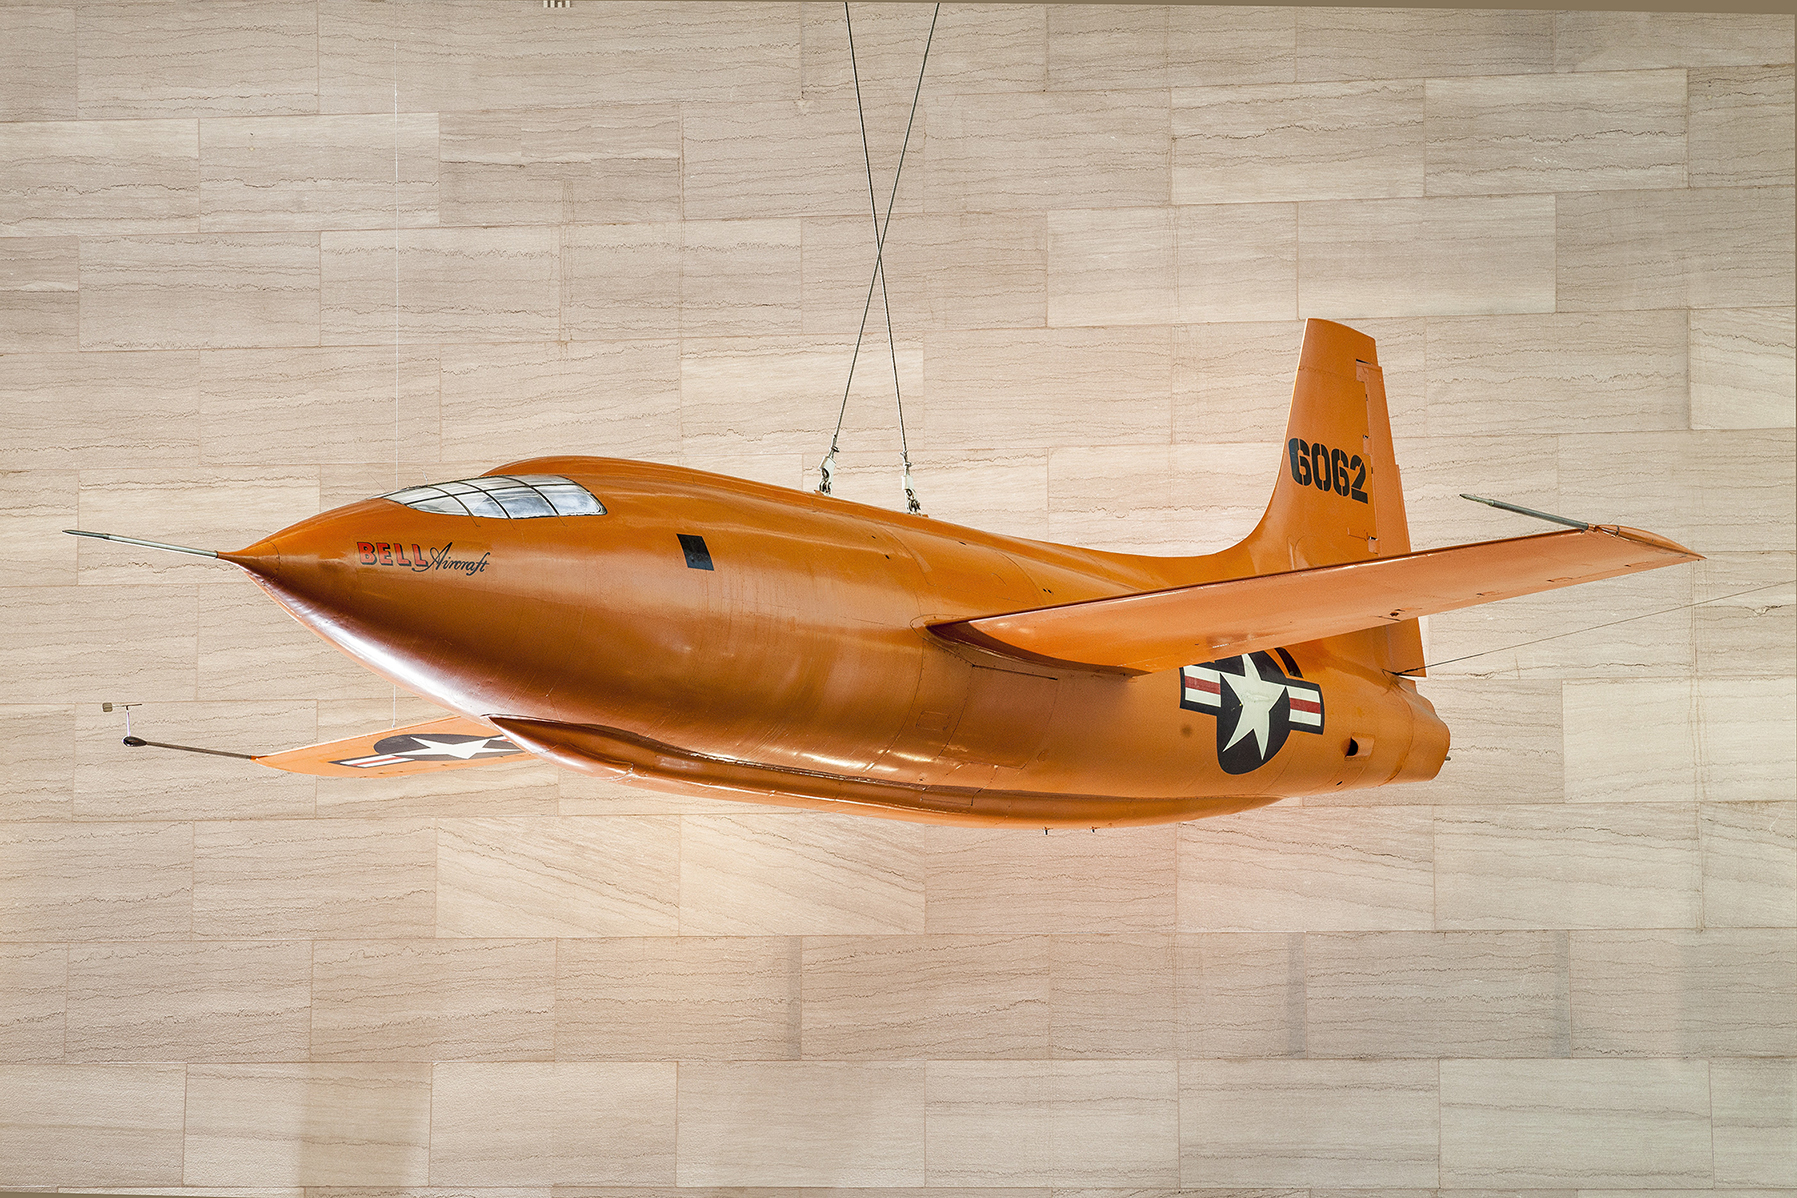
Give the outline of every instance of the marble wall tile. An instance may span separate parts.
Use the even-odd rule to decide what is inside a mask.
[[[552,10],[455,0],[435,9],[430,20],[416,20],[407,10],[390,10],[346,0],[323,0],[318,5],[317,63],[321,112],[390,111],[396,81],[402,104],[414,110],[478,110],[558,107],[575,95],[599,104],[673,101],[739,102],[796,95],[799,45],[798,5],[781,3],[749,23],[730,9],[692,6],[593,7]],[[694,70],[694,63],[729,63],[729,70]]]
[[[1690,803],[1698,797],[1694,685],[1686,679],[1644,679],[1636,680],[1569,680],[1564,684],[1565,794],[1567,802],[1660,801]]]
[[[0,1063],[58,1062],[64,1058],[65,1010],[69,952],[67,946],[56,944],[0,944]]]
[[[318,512],[316,468],[249,466],[83,470],[78,498],[78,526],[97,531],[120,531],[204,548],[246,546]],[[79,579],[84,586],[151,582],[182,586],[219,583],[234,576],[229,563],[89,538],[78,543]]]
[[[1769,663],[1790,659],[1797,651],[1797,554],[1788,551],[1765,550],[1757,552],[1717,553],[1692,567],[1694,597],[1705,601],[1690,613],[1695,670],[1702,678],[1765,677]]]
[[[1710,928],[1702,931],[1583,931],[1571,933],[1572,1052],[1577,1056],[1760,1057],[1797,1055],[1797,1017],[1786,998],[1797,989],[1797,947],[1783,930]]]
[[[1166,204],[1169,198],[1168,166],[1171,149],[1167,93],[1148,90],[1061,94],[962,95],[924,102],[930,136],[924,169],[924,196],[930,212],[1001,212],[1014,209],[1106,208]]]
[[[930,39],[930,54],[924,87],[929,92],[1038,92],[1046,89],[1047,17],[1044,5],[971,4],[953,7],[937,14],[921,7],[871,7],[853,12],[856,66],[852,68],[842,6],[818,2],[801,4],[801,99],[808,100],[820,95],[853,97],[856,71],[864,94],[887,100],[900,97],[908,104],[916,84],[926,39]],[[935,34],[929,35],[934,14]]]
[[[687,221],[853,215],[872,221],[861,125],[851,93],[824,93],[797,105],[789,100],[739,104],[683,105],[681,111],[681,210]],[[910,115],[913,66],[902,95],[874,101],[866,107],[867,150],[871,151],[874,189],[882,215],[891,200],[899,213],[922,211],[925,202],[927,165],[936,148],[929,134],[931,104],[920,103],[914,122]],[[903,150],[905,163],[895,198],[891,181]]]
[[[926,1084],[924,1063],[805,1062],[688,1063],[680,1068],[678,1185],[682,1186],[921,1186],[925,1179]]]
[[[1495,1061],[1449,1060],[1440,1062],[1440,1119],[1441,1183],[1450,1188],[1579,1186],[1597,1189],[1711,1184],[1708,1064],[1666,1060],[1621,1061],[1567,1060]]]
[[[140,121],[60,121],[0,123],[0,154],[10,166],[0,187],[0,232],[7,235],[172,233],[198,231],[199,200],[197,181],[199,138],[194,120],[148,120]]]
[[[1177,968],[1179,1056],[1185,1058],[1259,1058],[1302,1057],[1306,1052],[1306,989],[1305,936],[1301,933],[1228,933],[1179,934],[1175,944]]]
[[[689,219],[683,226],[680,260],[680,333],[698,336],[749,336],[800,333],[801,224],[797,219],[769,220],[699,221]]]
[[[354,229],[429,226],[438,224],[438,114],[410,112],[392,115],[220,118],[199,121],[199,224],[205,231]]]
[[[923,837],[927,883],[927,923],[932,932],[991,933],[1142,933],[1172,931],[1175,829],[1166,826],[1058,831],[1051,835],[1035,835],[1033,830],[929,827]]]
[[[490,1063],[439,1063],[432,1070],[430,1183],[443,1187],[567,1184],[673,1184],[675,1173],[675,1067],[672,1063],[526,1062]]]
[[[194,935],[204,938],[377,937],[429,936],[433,930],[436,831],[426,822],[415,820],[343,820],[224,821],[198,824],[194,831]]]
[[[1276,806],[1179,825],[1179,928],[1183,931],[1262,930],[1372,930],[1427,929],[1433,926],[1436,855],[1429,811],[1402,807],[1316,809]]]
[[[439,460],[439,352],[436,346],[406,346],[397,357],[391,347],[316,347],[227,350],[200,355],[200,457],[208,463],[324,462],[350,463],[397,456],[410,463]]]
[[[1697,776],[1702,798],[1733,801],[1776,800],[1797,793],[1797,681],[1789,676],[1754,679],[1716,679],[1700,677],[1695,683],[1692,719],[1703,731],[1696,743]]]
[[[1690,424],[1693,429],[1790,427],[1797,418],[1797,309],[1697,309],[1689,312],[1690,394]]]
[[[622,816],[590,819],[561,818],[445,819],[438,823],[436,859],[436,935],[452,937],[562,937],[670,934],[676,930],[681,897],[680,832],[677,820],[663,817]]]
[[[73,785],[75,818],[124,820],[149,819],[299,818],[314,814],[314,780],[308,775],[277,773],[251,763],[151,748],[130,748],[120,744],[124,721],[119,711],[108,713],[90,702],[76,708]],[[137,709],[134,733],[154,740],[239,753],[268,752],[296,727],[311,728],[314,708],[309,701],[270,702],[254,699],[229,703],[162,703]]]
[[[213,3],[185,0],[165,7],[140,8],[135,5],[104,5],[79,9],[79,114],[84,120],[178,114],[193,116],[306,113],[318,111],[317,13],[311,4],[271,11],[246,0]]]
[[[932,450],[945,451],[998,445],[1007,449],[1046,448],[1064,444],[1139,444],[1170,440],[1171,338],[1168,329],[1150,326],[1141,328],[1048,330],[1041,332],[948,332],[929,336],[925,366],[930,418],[927,438],[918,438]]]
[[[1686,78],[1681,70],[1574,75],[1554,74],[1430,80],[1427,85],[1427,189],[1430,195],[1680,187],[1686,182]]]
[[[1306,1047],[1312,1057],[1405,1058],[1564,1057],[1568,1048],[1568,992],[1566,934],[1550,932],[1372,932],[1307,935],[1304,943]]]
[[[957,453],[913,453],[913,476],[928,513],[940,521],[973,526],[998,534],[1036,539],[1049,538],[1048,496],[1049,454],[1045,451],[1008,452],[1000,449]],[[895,480],[890,457],[868,462],[868,468],[883,474],[888,488]]]
[[[247,1064],[191,1066],[188,1071],[183,1181],[197,1187],[229,1185],[247,1177],[275,1185],[422,1185],[427,1180],[433,1103],[431,1067],[421,1064]]]
[[[440,158],[436,211],[444,225],[489,225],[610,223],[675,220],[679,215],[681,180],[679,108],[673,103],[447,112],[440,114]]]
[[[565,939],[556,945],[554,1054],[557,1060],[778,1060],[798,1058],[801,977],[798,941],[790,937],[676,937]]]
[[[922,932],[925,918],[926,843],[922,828],[912,824],[847,816],[755,812],[738,816],[687,816],[680,821],[679,930],[686,935],[868,935]]]
[[[74,351],[78,344],[78,241],[74,236],[36,237],[13,236],[0,239],[0,351],[9,354],[28,351]]]
[[[944,1059],[1045,1058],[1050,1046],[1050,945],[1046,937],[931,935],[872,937],[807,937],[803,952],[803,1055],[809,1059]]]
[[[0,1064],[0,1184],[22,1188],[125,1186],[178,1186],[183,1180],[183,1106],[184,1068],[179,1065],[80,1065]]]
[[[341,732],[345,737],[389,722],[392,685],[368,671],[333,646],[297,627],[290,616],[249,580],[223,573],[198,586],[200,608],[207,613],[206,634],[199,644],[196,681],[198,692],[215,701],[330,703],[364,701],[372,705],[361,722]],[[250,749],[270,752],[275,745],[294,747],[316,737],[316,723],[304,709],[294,709],[292,719],[267,728]],[[433,775],[437,785],[455,785],[464,775]]]
[[[0,673],[0,702],[37,704],[112,700],[188,700],[193,697],[197,610],[194,589],[185,586],[141,587],[60,586],[0,588],[0,611],[11,626],[32,629],[32,637],[9,645],[7,669]],[[104,641],[93,636],[95,627],[109,630]]]
[[[1181,1181],[1188,1186],[1268,1186],[1343,1183],[1370,1187],[1431,1186],[1437,1178],[1437,1066],[1434,1062],[1342,1061],[1182,1061],[1179,1065],[1181,1141]]]
[[[896,461],[899,444],[894,413],[890,350],[871,338],[856,358],[853,340],[771,337],[767,338],[698,338],[683,340],[681,354],[681,456],[696,468],[739,474],[742,458],[761,458],[785,468],[781,455],[803,454],[812,470],[828,449],[832,407],[841,412],[851,361],[855,366],[841,437],[857,451],[890,452],[885,461]],[[897,349],[900,379],[910,403],[906,419],[912,446],[926,447],[930,425],[924,345],[901,341]],[[801,477],[767,477],[781,485],[800,485]]]
[[[1290,83],[1296,81],[1296,13],[1282,7],[1186,6],[1173,4],[1167,8],[1167,52],[1169,84],[1174,87]]]
[[[77,82],[76,11],[69,7],[47,3],[10,5],[0,10],[0,120],[11,121],[70,119],[76,116]]]
[[[216,348],[317,344],[320,326],[319,236],[307,233],[241,233],[233,234],[83,238],[81,245],[81,348],[85,350]]]
[[[1462,499],[1462,492],[1498,497],[1541,510],[1556,511],[1559,498],[1557,463],[1559,444],[1557,437],[1516,432],[1503,436],[1416,436],[1394,424],[1396,457],[1400,465],[1412,546],[1417,548],[1527,534],[1542,529],[1539,523]],[[1464,611],[1431,618],[1429,627],[1468,616]],[[1472,609],[1484,618],[1510,609],[1487,605]]]
[[[1797,801],[1757,803],[1702,803],[1698,807],[1703,877],[1702,927],[1787,927],[1797,922]]]
[[[1408,804],[1469,806],[1482,804],[1547,803],[1562,801],[1563,789],[1563,728],[1561,683],[1551,680],[1429,678],[1418,687],[1449,728],[1452,741],[1447,760],[1434,780],[1305,797],[1304,807]]]
[[[1299,206],[1298,314],[1351,320],[1365,316],[1403,316],[1554,311],[1555,304],[1555,200],[1549,195],[1310,202]]]
[[[1521,74],[1554,70],[1554,28],[1552,15],[1544,12],[1407,9],[1320,8],[1297,13],[1297,77],[1298,81]]]
[[[1696,927],[1700,898],[1700,866],[1695,822],[1691,805],[1677,803],[1489,807],[1480,809],[1438,808],[1435,821],[1437,927],[1445,928],[1552,928]]]
[[[1694,651],[1690,611],[1680,610],[1691,601],[1691,581],[1686,570],[1670,568],[1428,617],[1426,639],[1432,677],[1591,678],[1663,677],[1689,670]],[[1590,518],[1611,520],[1619,509],[1632,516],[1629,507],[1612,496],[1597,507],[1566,504],[1561,510],[1582,511]],[[1540,526],[1516,527],[1524,518],[1518,517],[1497,524],[1511,535],[1525,535]],[[1611,617],[1593,624],[1594,615]]]
[[[1788,13],[1733,14],[1722,20],[1697,12],[1634,12],[1568,11],[1554,14],[1554,69],[1558,71],[1611,71],[1679,67],[1696,68],[1790,62],[1793,21]]]
[[[1174,345],[1174,435],[1180,442],[1255,441],[1276,445],[1286,428],[1290,399],[1302,340],[1303,324],[1293,321],[1243,322],[1223,324],[1203,323],[1176,327]],[[1292,262],[1295,273],[1295,224],[1294,220]],[[1295,312],[1295,284],[1290,299]]]
[[[1167,86],[1167,39],[1172,9],[1165,5],[1052,6],[1047,6],[1048,33],[1047,44],[1048,89],[1056,92],[1158,88]]]
[[[927,1139],[929,1180],[933,1184],[978,1186],[993,1184],[1171,1186],[1180,1179],[1181,1085],[1173,1061],[932,1061],[927,1074]]]
[[[1684,429],[1688,420],[1686,315],[1678,310],[1633,313],[1516,315],[1500,317],[1431,318],[1426,322],[1427,394],[1431,427],[1456,429],[1457,435],[1542,434],[1566,432],[1632,432],[1649,428]]]
[[[0,708],[0,759],[7,761],[7,786],[0,793],[0,819],[8,823],[27,820],[66,820],[73,816],[75,711],[67,705],[10,705]]]
[[[311,949],[302,941],[211,941],[155,944],[76,944],[69,947],[65,1059],[90,1062],[159,1061],[222,1062],[296,1061],[306,1058],[308,1009],[311,998]]]
[[[193,827],[185,823],[14,823],[0,830],[0,939],[15,941],[170,940],[187,938],[192,932]]]
[[[1694,186],[1781,186],[1791,181],[1797,156],[1794,152],[1792,66],[1721,68],[1689,72],[1689,174]]]
[[[809,218],[802,223],[802,324],[807,335],[854,338],[867,310],[865,352],[884,348],[885,300],[891,300],[894,334],[914,335],[921,330],[1043,327],[1045,319],[1048,263],[1073,251],[1055,243],[1046,223],[1051,218],[1078,214],[1014,213],[1001,220],[983,214],[957,215],[911,214],[900,211],[888,226],[882,255],[884,287],[877,286],[869,309],[868,290],[874,259],[874,230],[870,215]]]
[[[1054,1057],[1064,1059],[1170,1058],[1178,1053],[1179,1013],[1175,937],[1165,933],[1109,933],[1050,937],[1049,990],[1050,1051]]]
[[[1696,187],[1690,189],[1569,193],[1558,198],[1555,207],[1554,271],[1557,310],[1566,312],[1679,307],[1745,307],[1789,304],[1793,266],[1793,193],[1789,186],[1769,189]]]
[[[1047,88],[1047,6],[988,3],[952,7],[941,15],[924,90],[957,95],[1002,92],[1037,93]],[[923,33],[928,24],[914,18],[913,30],[899,54],[894,76],[912,84],[917,76],[911,65],[920,59]],[[824,38],[818,52],[834,59],[834,68],[840,73],[846,43]]]
[[[590,453],[610,457],[648,457],[680,443],[680,345],[673,339],[619,341],[539,343],[445,347],[441,370],[441,442],[445,458],[503,462],[551,453]]]
[[[1718,1185],[1785,1186],[1797,1175],[1797,1070],[1790,1061],[1717,1060],[1710,1063],[1711,1124],[1715,1180]]]
[[[399,263],[396,273],[392,231],[333,231],[317,235],[321,335],[323,344],[343,345],[476,339],[551,340],[559,338],[560,248],[554,231],[530,227],[403,229],[399,236]]]
[[[0,373],[0,403],[9,418],[0,424],[0,470],[55,470],[73,478],[77,468],[190,465],[199,450],[199,375],[201,355],[196,352],[86,354],[6,354],[6,370]]]
[[[1162,209],[1126,209],[1118,211],[1066,210],[1047,213],[1047,323],[1052,327],[1171,323],[1177,319],[1179,262],[1175,249],[1175,212]]]
[[[682,234],[680,224],[668,222],[646,222],[610,225],[585,225],[560,231],[562,267],[561,318],[566,336],[575,339],[638,337],[664,338],[677,335],[680,327]]]
[[[548,940],[367,941],[317,941],[310,954],[310,1057],[316,1061],[549,1060],[556,1055],[554,1028],[556,945]]]
[[[0,554],[9,562],[8,581],[14,587],[37,586],[70,586],[77,582],[78,539],[61,535],[60,529],[74,525],[77,507],[78,474],[58,472],[0,470]]]
[[[1172,96],[1172,191],[1175,204],[1200,204],[1420,196],[1424,189],[1424,86],[1421,81],[1379,80],[1369,81],[1177,89]]]
[[[1628,495],[1628,523],[1686,543],[1699,552],[1724,551],[1789,550],[1793,544],[1793,518],[1787,501],[1797,465],[1793,461],[1793,436],[1789,430],[1763,431],[1724,430],[1693,433],[1651,432],[1561,437],[1559,464],[1561,501],[1568,511],[1592,511]]]
[[[1186,322],[1288,320],[1296,314],[1298,290],[1298,209],[1294,204],[1200,205],[1175,209],[1178,304],[1179,319]]]
[[[1071,446],[1053,450],[1049,457],[1049,533],[1054,540],[1113,551],[1176,555],[1213,551],[1234,544],[1251,531],[1262,512],[1277,464],[1277,443],[1253,444]]]

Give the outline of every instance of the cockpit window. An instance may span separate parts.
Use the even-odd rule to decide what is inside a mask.
[[[606,508],[584,487],[563,476],[543,475],[489,476],[408,488],[381,496],[418,510],[443,514],[520,519],[551,516],[604,515]]]

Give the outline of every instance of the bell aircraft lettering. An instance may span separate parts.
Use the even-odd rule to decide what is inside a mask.
[[[536,759],[651,789],[939,823],[1087,827],[1160,823],[1237,811],[1296,796],[1433,778],[1448,753],[1448,730],[1416,683],[1424,668],[1419,616],[1695,560],[1699,555],[1649,532],[1564,519],[1558,531],[1413,552],[1374,341],[1337,323],[1307,323],[1284,440],[1266,460],[1273,491],[1260,524],[1238,545],[1200,556],[1149,557],[1007,537],[810,493],[656,463],[563,455],[513,463],[476,478],[416,486],[326,512],[230,553],[85,533],[232,562],[307,627],[376,674],[448,710],[439,720],[256,757],[265,766],[302,773],[378,777]]]
[[[361,565],[396,566],[419,572],[436,570],[456,572],[469,575],[480,573],[487,568],[491,554],[484,550],[477,556],[452,556],[453,543],[423,548],[416,542],[411,543],[409,558],[406,545],[399,541],[358,541],[356,545],[357,559]]]

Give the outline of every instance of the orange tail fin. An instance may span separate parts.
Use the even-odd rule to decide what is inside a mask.
[[[1307,322],[1278,477],[1267,510],[1243,544],[1258,571],[1273,572],[1393,556],[1411,551],[1401,480],[1394,454],[1386,398],[1373,338],[1342,325],[1313,318]],[[1356,634],[1381,668],[1395,671],[1421,669],[1423,658],[1419,626],[1412,620]]]

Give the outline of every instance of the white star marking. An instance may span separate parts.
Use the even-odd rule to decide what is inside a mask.
[[[494,751],[506,751],[490,744],[492,738],[454,742],[441,742],[428,737],[415,735],[413,738],[420,744],[418,748],[403,750],[396,755],[415,755],[429,753],[440,753],[466,760],[472,759],[477,755],[490,749]]]
[[[1241,705],[1234,733],[1225,748],[1232,747],[1251,733],[1255,736],[1258,754],[1265,757],[1270,739],[1269,718],[1271,709],[1286,692],[1284,684],[1265,681],[1251,657],[1244,655],[1239,658],[1245,671],[1242,676],[1220,671],[1220,678],[1229,688]]]

